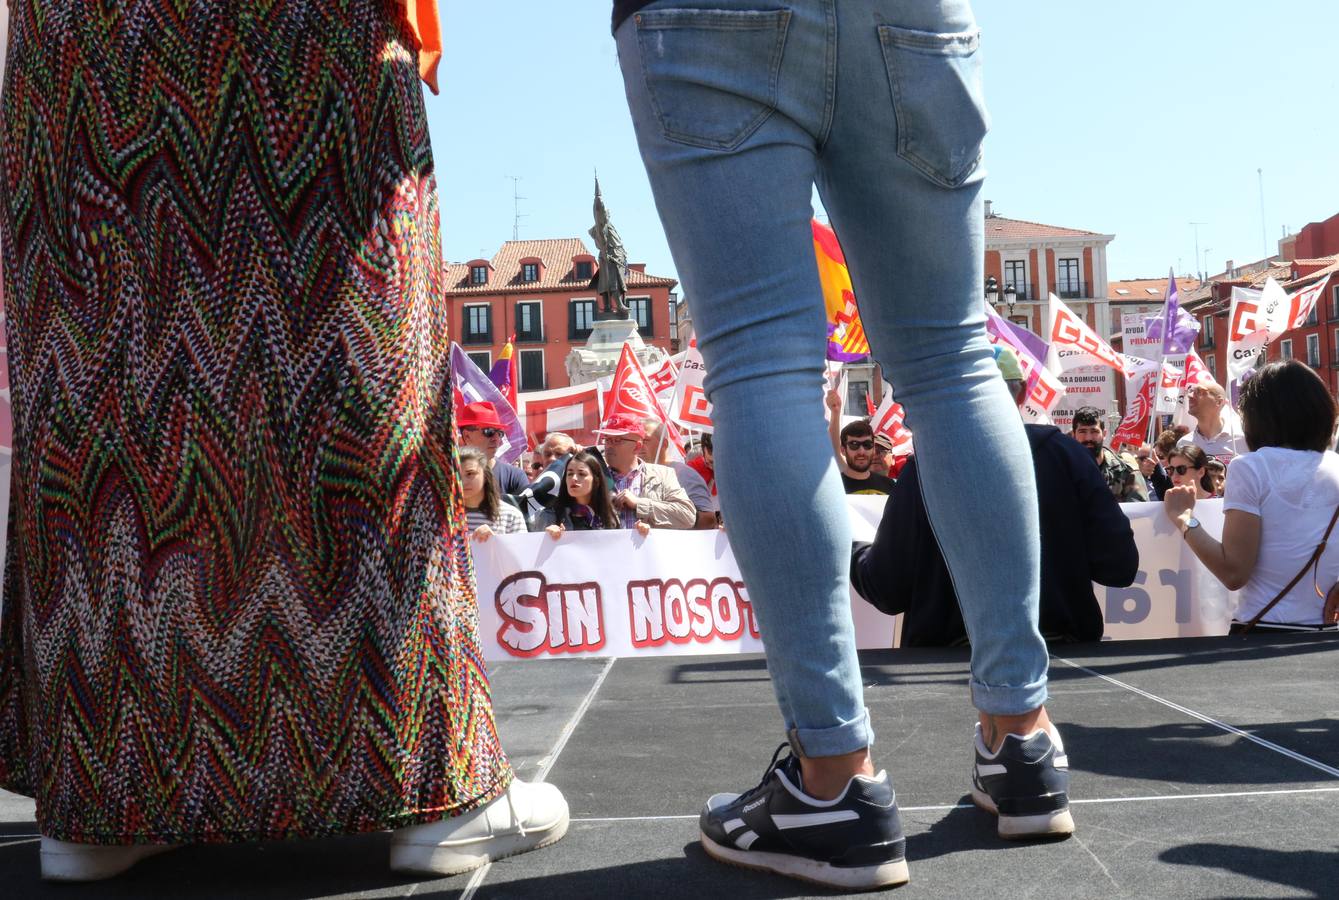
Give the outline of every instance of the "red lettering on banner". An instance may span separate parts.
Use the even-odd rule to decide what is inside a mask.
[[[677,579],[637,581],[628,583],[629,618],[632,644],[636,647],[654,647],[668,644],[704,643],[714,640],[739,640],[746,629],[755,639],[760,634],[743,584],[725,577],[712,580],[694,579],[684,582]]]
[[[533,657],[541,654],[584,653],[597,651],[604,646],[605,638],[601,592],[598,583],[548,584],[541,572],[525,571],[509,576],[500,583],[495,594],[495,605],[502,622],[497,634],[499,645],[514,656]]]

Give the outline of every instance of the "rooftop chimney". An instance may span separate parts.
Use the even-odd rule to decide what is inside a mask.
[[[1235,278],[1237,274],[1234,268],[1234,262],[1232,259],[1228,259],[1225,264],[1225,272],[1229,278]]]
[[[985,213],[985,217],[988,218],[993,217],[994,214],[992,208],[992,201],[986,200],[984,203]]]

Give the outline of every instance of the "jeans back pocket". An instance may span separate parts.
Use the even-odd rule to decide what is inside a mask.
[[[636,13],[635,25],[648,98],[666,139],[714,150],[735,150],[756,130],[776,108],[779,74],[791,13],[787,10],[718,10],[657,8]]]
[[[878,29],[897,122],[897,153],[932,182],[947,188],[961,187],[977,170],[982,157],[982,144],[989,127],[989,118],[984,105],[979,54],[980,31],[941,34],[883,25]]]

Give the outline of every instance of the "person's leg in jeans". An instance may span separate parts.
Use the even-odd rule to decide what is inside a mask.
[[[756,610],[784,722],[797,752],[810,759],[864,752],[872,739],[862,693],[845,574],[849,535],[843,494],[822,415],[825,319],[815,294],[818,276],[810,229],[812,188],[817,172],[815,133],[824,108],[823,62],[826,51],[823,19],[804,12],[742,13],[757,3],[720,0],[699,5],[714,11],[659,10],[655,3],[619,30],[619,50],[641,147],[680,277],[692,304],[697,342],[708,365],[707,389],[715,410],[714,458],[723,518]],[[788,95],[784,112],[769,113],[784,54]]]

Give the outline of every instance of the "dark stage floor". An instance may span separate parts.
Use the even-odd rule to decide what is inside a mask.
[[[1306,636],[1115,643],[1080,648],[1053,660],[1050,710],[1061,725],[1072,767],[1077,836],[1061,843],[1009,845],[995,837],[992,818],[972,808],[967,798],[972,712],[966,702],[966,653],[905,650],[863,654],[867,699],[877,728],[876,763],[892,771],[906,823],[912,880],[897,897],[1258,897],[1332,897],[1339,894],[1339,640]],[[572,660],[507,663],[493,668],[496,696],[505,742],[524,778],[542,774],[566,791],[574,817],[569,837],[553,848],[500,862],[472,876],[421,882],[392,875],[385,868],[385,835],[298,843],[184,849],[148,861],[120,880],[88,886],[48,886],[39,881],[32,804],[0,792],[0,898],[252,897],[256,898],[382,897],[573,898],[599,897],[788,898],[815,895],[815,889],[798,882],[721,866],[705,857],[697,844],[696,813],[708,793],[751,787],[761,775],[781,732],[762,660],[754,656],[647,660]]]

